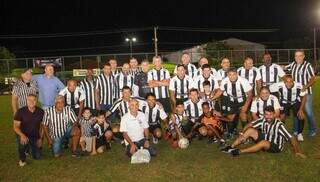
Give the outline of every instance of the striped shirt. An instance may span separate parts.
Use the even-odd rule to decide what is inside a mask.
[[[184,65],[185,69],[185,74],[192,78],[193,78],[198,75],[196,66],[194,64],[190,63],[186,65]],[[174,74],[177,74],[177,65],[174,70]]]
[[[170,75],[168,70],[164,68],[162,68],[159,70],[153,69],[148,72],[148,81],[154,80],[158,81],[162,81],[165,80],[170,79]],[[152,92],[156,95],[156,99],[160,99],[167,98],[169,97],[168,88],[168,86],[159,86],[151,89]]]
[[[148,104],[147,104],[142,107],[142,112],[145,114],[148,121],[149,126],[152,126],[157,125],[161,123],[159,119],[164,120],[167,118],[167,115],[163,108],[156,104],[153,108],[150,108]]]
[[[275,119],[275,120],[271,122],[267,122],[264,118],[261,118],[257,120],[252,122],[253,128],[260,130],[265,136],[264,135],[265,138],[264,139],[272,143],[277,145],[281,151],[283,150],[285,141],[287,141],[292,138],[292,136],[287,130],[284,125],[279,119]]]
[[[183,115],[177,114],[175,113],[174,115],[175,119],[174,121],[172,117],[170,120],[168,126],[168,128],[170,132],[174,132],[175,130],[175,124],[180,130],[182,127],[182,123],[184,117],[185,117],[184,113]]]
[[[88,81],[90,80],[85,79],[80,82],[80,86],[83,91],[85,95],[85,98],[84,107],[87,107],[91,109],[96,109],[95,100],[95,88],[96,80]]]
[[[257,113],[258,118],[259,117],[263,117],[264,115],[264,109],[268,106],[273,106],[275,110],[280,110],[281,106],[280,107],[279,101],[277,97],[271,94],[267,100],[264,100],[260,97],[253,100],[252,102],[250,111],[253,113]]]
[[[219,83],[217,79],[212,75],[209,76],[209,78],[206,78],[202,75],[197,76],[194,80],[193,84],[193,88],[195,88],[199,90],[200,92],[204,92],[203,86],[203,82],[207,80],[210,82],[210,90],[213,91],[219,88]]]
[[[49,128],[49,134],[51,138],[60,138],[64,136],[67,131],[68,127],[71,127],[73,122],[74,123],[75,123],[77,118],[74,112],[71,108],[70,106],[65,106],[61,112],[57,112],[55,106],[53,106],[46,109],[45,112],[43,119],[43,124]]]
[[[36,95],[37,95],[38,91],[38,89],[35,81],[31,81],[30,83],[26,83],[21,80],[18,80],[18,81],[14,83],[12,93],[13,95],[17,96],[18,102],[18,109],[23,108],[21,107],[27,106],[27,96],[31,94]]]
[[[305,96],[307,93],[307,91],[302,92],[303,86],[299,83],[295,82],[292,88],[287,88],[283,81],[278,83],[272,84],[270,87],[270,91],[273,92],[279,92],[280,94],[280,100],[281,104],[290,104],[292,105],[296,103],[296,102],[300,102],[302,101],[301,97]]]
[[[80,102],[84,101],[85,99],[85,95],[82,89],[78,86],[77,86],[74,92],[70,92],[68,88],[69,87],[66,87],[59,92],[59,96],[60,95],[64,96],[65,100],[65,104],[69,106],[74,109],[75,108],[79,108],[80,106]]]
[[[281,79],[278,79],[282,77],[286,74],[285,73],[282,68],[278,65],[273,63],[269,66],[263,65],[259,67],[260,76],[261,76],[262,85],[264,86],[268,86],[274,83],[280,82],[278,81]]]
[[[107,76],[102,73],[97,77],[95,89],[99,89],[100,93],[100,104],[108,105],[112,105],[114,98],[115,98],[116,84],[115,78],[112,75],[108,76]]]
[[[218,75],[221,79],[222,80],[227,77],[227,72],[229,71],[225,70],[223,70],[222,68],[218,70],[217,73]]]
[[[90,137],[92,136],[92,125],[93,125],[95,121],[94,122],[93,118],[88,119],[82,118],[79,121],[79,123],[81,127],[81,131],[83,135],[81,136]]]
[[[126,75],[122,72],[115,77],[117,86],[116,97],[117,98],[121,98],[122,96],[122,89],[124,86],[128,86],[131,90],[134,84],[134,77],[132,75],[128,74]]]
[[[131,75],[134,79],[135,77],[138,73],[142,72],[142,71],[141,67],[138,67],[134,70],[130,69],[129,72],[130,76]]]
[[[114,70],[112,70],[112,75],[115,77],[119,74],[121,73],[121,69],[116,68],[118,69]]]
[[[121,99],[116,100],[112,106],[109,110],[112,114],[113,113],[118,110],[120,112],[120,116],[122,116],[127,113],[129,112],[129,101],[126,101],[122,99],[124,98],[119,98]],[[133,99],[137,99],[139,103],[139,109],[142,110],[143,106],[147,105],[146,101],[144,99],[137,97],[130,97]]]
[[[215,101],[213,101],[210,99],[211,95],[211,91],[210,93],[203,93],[205,94],[201,96],[201,98],[203,101],[204,102],[208,102],[210,107],[210,108],[214,108],[215,104]]]
[[[294,80],[295,81],[300,83],[303,85],[307,85],[310,80],[315,74],[312,66],[309,62],[305,61],[303,63],[299,65],[294,61],[289,65],[286,67],[289,69]],[[307,94],[312,94],[312,89],[310,86],[307,90]]]
[[[254,67],[250,69],[245,69],[244,67],[240,67],[237,71],[239,76],[243,77],[243,78],[247,79],[253,88],[254,90],[255,95],[256,93],[256,82],[259,80],[261,80],[261,76],[260,73],[256,67]]]
[[[245,101],[246,97],[246,93],[252,90],[252,86],[250,85],[249,81],[244,78],[240,77],[238,77],[235,83],[232,83],[227,76],[226,78],[221,81],[220,90],[223,91],[223,95],[229,97],[230,101],[235,102],[242,103]]]
[[[183,79],[180,79],[177,75],[170,79],[169,90],[172,91],[177,99],[188,98],[188,92],[192,87],[192,79],[187,75],[185,75]]]
[[[202,108],[202,106],[203,100],[199,99],[200,100],[196,103],[192,102],[190,99],[185,102],[184,101],[184,106],[186,114],[190,121],[194,123],[196,122],[200,122],[198,120],[202,114],[203,113]]]

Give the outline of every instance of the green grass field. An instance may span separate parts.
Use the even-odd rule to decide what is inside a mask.
[[[18,167],[17,163],[18,159],[17,150],[16,139],[12,129],[12,120],[9,96],[0,96],[0,102],[1,106],[0,113],[1,118],[0,122],[0,181],[91,181],[320,181],[320,159],[316,159],[314,155],[320,147],[320,137],[308,138],[305,134],[305,142],[302,143],[302,148],[308,157],[307,159],[296,158],[291,149],[291,145],[287,144],[284,151],[279,154],[273,154],[261,152],[256,154],[242,156],[234,158],[228,155],[219,152],[217,144],[208,145],[205,140],[199,141],[195,140],[189,148],[185,150],[175,150],[171,149],[167,141],[161,141],[156,147],[159,153],[157,157],[152,159],[151,163],[142,165],[131,165],[129,159],[124,154],[124,148],[118,143],[113,143],[111,151],[107,151],[102,155],[85,157],[78,159],[71,157],[70,151],[66,151],[61,159],[54,159],[46,146],[44,149],[44,155],[42,160],[37,161],[27,158],[28,165],[22,168]],[[314,109],[318,123],[320,114],[319,112],[320,86],[318,83],[314,90]],[[291,121],[287,121],[287,125],[291,130]]]

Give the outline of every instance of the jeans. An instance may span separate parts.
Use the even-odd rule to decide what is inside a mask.
[[[72,125],[71,127],[70,125],[67,129],[67,130],[64,135],[64,136],[57,138],[53,138],[52,141],[52,151],[54,155],[60,155],[62,152],[62,144],[67,140],[68,142],[71,136]]]
[[[143,148],[148,150],[151,156],[156,156],[157,152],[156,151],[153,147],[149,146],[149,148],[144,148],[145,139],[141,139],[143,140],[140,140],[136,142],[133,143],[137,146],[138,151],[142,146]],[[129,145],[127,145],[126,148],[126,152],[127,156],[131,157],[132,155],[130,152],[130,150],[131,146]]]
[[[306,97],[307,100],[306,101],[305,110],[306,118],[308,121],[309,131],[309,135],[316,132],[317,128],[316,127],[316,123],[315,118],[313,112],[313,101],[312,94],[307,94]]]
[[[24,162],[25,162],[26,158],[26,154],[25,154],[28,148],[31,149],[31,154],[34,159],[40,159],[41,155],[41,151],[39,147],[37,146],[37,142],[38,138],[32,137],[28,137],[29,140],[27,144],[25,145],[21,144],[20,140],[20,136],[17,136],[18,148],[19,155],[19,159]]]

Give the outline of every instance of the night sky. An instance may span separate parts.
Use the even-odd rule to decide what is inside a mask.
[[[64,34],[69,33],[102,31],[107,32],[115,32],[126,29],[146,28],[156,26],[160,27],[158,34],[160,51],[171,50],[176,50],[212,40],[220,40],[226,38],[233,37],[265,43],[270,47],[278,46],[279,42],[293,38],[308,36],[312,33],[312,28],[320,25],[320,19],[316,15],[316,10],[320,8],[320,2],[315,0],[267,1],[258,0],[220,1],[211,0],[205,1],[150,1],[146,2],[140,1],[72,1],[68,0],[62,3],[58,3],[54,1],[23,1],[18,3],[13,1],[0,1],[0,8],[1,14],[0,21],[1,25],[0,32],[0,46],[4,46],[16,53],[19,57],[30,56],[106,53],[128,52],[128,47],[124,40],[127,37],[133,35],[139,39],[134,48],[137,52],[152,52],[152,30],[127,32],[115,34],[110,34],[83,36],[42,38],[5,39],[5,37],[12,36],[47,34]],[[219,33],[172,31],[161,30],[161,27],[174,27],[216,29],[280,29],[272,33]]]

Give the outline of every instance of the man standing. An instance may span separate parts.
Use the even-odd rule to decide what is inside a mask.
[[[85,95],[85,98],[84,107],[90,108],[90,109],[94,116],[95,114],[96,116],[96,112],[95,95],[95,87],[96,81],[93,76],[93,70],[91,69],[87,69],[86,77],[80,82],[80,86],[83,91]]]
[[[221,79],[221,80],[227,77],[228,70],[230,69],[231,64],[229,59],[227,58],[223,58],[221,61],[221,70],[220,68],[217,72],[219,76]]]
[[[187,75],[193,79],[197,74],[197,69],[195,65],[191,63],[190,62],[191,59],[189,53],[185,52],[184,52],[181,57],[181,62],[182,64],[185,68],[186,75]],[[177,72],[177,65],[174,70],[174,74],[178,73]]]
[[[120,73],[121,71],[121,70],[117,68],[117,60],[115,59],[111,59],[110,58],[109,63],[111,67],[112,74],[114,77]]]
[[[109,63],[106,63],[103,68],[103,73],[98,76],[97,79],[95,87],[95,97],[96,109],[99,110],[105,111],[109,109],[112,105],[115,98],[116,86],[116,82],[114,76],[113,76],[111,71],[111,67]]]
[[[117,89],[116,96],[117,99],[122,97],[122,89],[124,86],[128,86],[131,90],[133,88],[134,82],[134,77],[129,73],[130,67],[130,65],[128,63],[124,63],[122,67],[122,72],[118,74],[115,78],[116,78]]]
[[[14,115],[17,111],[19,109],[27,105],[27,96],[31,94],[36,95],[37,95],[38,89],[36,85],[36,82],[32,81],[32,70],[30,69],[25,69],[21,75],[21,79],[14,83],[12,93],[12,100],[11,105],[12,103],[12,110]]]
[[[79,153],[77,151],[77,147],[79,142],[80,136],[80,130],[77,125],[77,118],[74,112],[70,106],[65,106],[65,98],[59,94],[55,99],[55,105],[51,107],[46,110],[43,118],[44,132],[48,140],[49,147],[52,145],[52,150],[54,157],[60,157],[62,153],[62,145],[66,139],[66,141],[72,140],[72,157],[79,157]]]
[[[305,108],[306,116],[308,120],[309,128],[309,136],[314,137],[312,136],[316,136],[317,129],[316,124],[315,118],[313,112],[313,103],[312,86],[315,82],[316,80],[316,76],[314,72],[313,68],[311,64],[305,60],[305,55],[303,50],[297,50],[295,53],[295,61],[288,66],[287,67],[290,71],[291,69],[291,74],[295,82],[301,83],[303,86],[303,90],[301,91],[305,91],[307,92],[306,97],[306,101]]]
[[[141,68],[138,67],[138,62],[136,58],[131,58],[129,62],[130,67],[129,72],[130,76],[131,75],[134,79],[136,75],[140,72],[141,72]]]
[[[151,156],[155,156],[156,155],[156,151],[150,146],[149,131],[149,127],[145,114],[139,111],[139,103],[137,100],[133,99],[129,101],[129,112],[122,117],[120,125],[120,132],[122,132],[126,143],[126,154],[130,157],[139,149],[142,147],[149,150],[149,152]]]
[[[263,65],[259,67],[259,70],[261,77],[262,86],[268,86],[268,87],[272,84],[279,82],[285,74],[285,73],[281,67],[279,65],[272,63],[272,58],[270,54],[271,53],[265,53],[263,57]]]
[[[193,88],[199,89],[197,90],[201,93],[205,92],[204,91],[203,84],[204,81],[209,81],[210,83],[210,91],[213,92],[217,89],[219,88],[219,84],[218,80],[212,73],[211,75],[210,65],[206,64],[204,64],[203,66],[202,64],[202,69],[201,73],[203,74],[197,76],[194,80],[193,84]]]
[[[154,56],[153,59],[154,69],[150,70],[148,73],[148,83],[152,90],[152,91],[156,96],[157,101],[161,103],[166,111],[168,114],[171,110],[170,100],[169,97],[168,88],[170,80],[170,75],[168,70],[162,67],[162,60],[160,56]]]
[[[60,91],[59,95],[60,95],[64,96],[65,100],[65,104],[68,106],[70,106],[78,117],[79,120],[81,116],[84,106],[85,95],[82,89],[78,86],[77,85],[77,81],[75,80],[68,80],[67,85],[67,87]]]
[[[238,75],[248,80],[251,85],[253,88],[253,94],[256,95],[257,95],[257,91],[260,91],[261,85],[261,77],[260,73],[257,68],[253,66],[253,59],[249,57],[246,57],[244,61],[244,63],[243,67],[240,67],[237,72],[238,72]]]
[[[35,75],[31,78],[35,81],[36,81],[39,91],[39,100],[41,104],[42,109],[46,110],[45,109],[54,105],[54,102],[55,98],[61,90],[65,87],[63,83],[56,77],[54,75],[54,68],[51,64],[47,64],[45,67],[45,73],[40,75]]]
[[[148,78],[149,64],[148,60],[143,60],[141,63],[141,72],[137,73],[134,79],[134,84],[138,87],[139,91],[138,90],[139,96],[140,97],[145,98],[145,96],[149,93],[151,93],[151,89],[148,84]]]
[[[203,72],[202,66],[208,64],[209,66],[209,62],[207,58],[206,57],[202,57],[199,59],[198,66],[197,75],[202,75],[202,70]],[[212,74],[217,80],[221,80],[222,78],[221,79],[219,74],[218,76],[216,69],[212,67],[210,69],[210,74]]]
[[[19,109],[16,113],[14,117],[13,129],[17,136],[18,142],[19,162],[19,166],[23,167],[26,163],[26,155],[25,153],[30,146],[31,150],[31,154],[34,159],[40,159],[40,147],[42,142],[41,139],[42,135],[41,128],[41,123],[44,115],[44,111],[36,106],[37,102],[37,96],[32,94],[27,96],[26,101],[27,99],[27,105]]]

